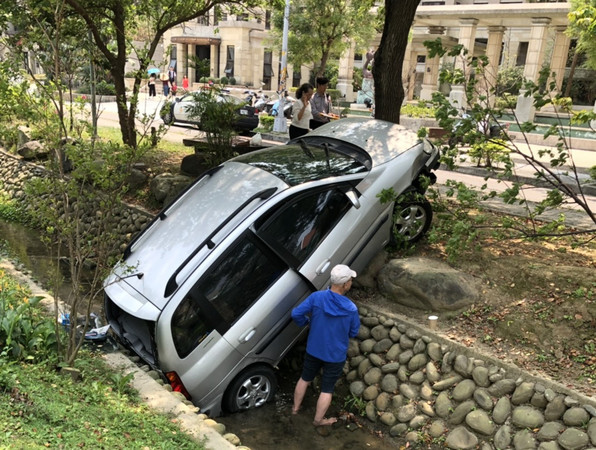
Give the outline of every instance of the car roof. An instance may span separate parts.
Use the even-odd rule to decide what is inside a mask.
[[[280,179],[264,171],[245,164],[227,162],[209,175],[201,178],[175,202],[159,214],[160,219],[156,221],[133,242],[125,262],[129,271],[132,266],[135,273],[141,273],[142,277],[127,277],[126,282],[148,299],[161,310],[167,300],[164,296],[164,287],[176,270],[181,269],[186,265],[188,257],[207,240],[211,243],[220,241],[220,237],[209,237],[220,228],[224,235],[227,231],[220,226],[230,220],[231,226],[243,219],[262,203],[262,199],[249,200],[267,189],[277,192],[289,188]],[[196,252],[193,267],[208,253],[207,244],[200,254]],[[251,201],[245,208],[241,208],[246,201]],[[239,209],[239,214],[234,216]]]
[[[333,121],[312,131],[303,137],[308,143],[308,139],[320,136],[327,136],[353,144],[361,148],[369,154],[373,163],[373,167],[385,163],[418,144],[421,140],[415,132],[401,125],[382,120],[362,117],[354,117]]]

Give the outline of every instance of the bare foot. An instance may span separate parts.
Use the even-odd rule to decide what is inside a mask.
[[[292,415],[297,415],[300,409],[299,407],[298,409],[292,408]]]
[[[316,420],[313,421],[313,425],[317,427],[322,426],[328,426],[332,425],[337,422],[338,419],[334,417],[330,418],[324,418],[318,421]]]

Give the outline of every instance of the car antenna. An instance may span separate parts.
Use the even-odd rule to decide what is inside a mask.
[[[309,158],[314,159],[315,159],[315,156],[304,141],[303,139],[299,139],[298,142],[301,147],[303,151]]]

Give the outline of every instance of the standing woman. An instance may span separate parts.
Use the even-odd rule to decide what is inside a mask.
[[[294,139],[309,133],[309,123],[312,118],[310,99],[312,98],[314,87],[309,83],[305,83],[300,86],[296,92],[297,101],[293,104],[292,113],[292,122],[289,129],[289,135],[290,139]]]

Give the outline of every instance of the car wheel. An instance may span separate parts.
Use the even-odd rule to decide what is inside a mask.
[[[173,123],[173,115],[171,109],[163,114],[162,119],[164,123],[164,124],[169,125]]]
[[[259,366],[250,368],[239,375],[228,388],[224,397],[224,408],[229,412],[236,412],[240,410],[247,410],[259,407],[272,400],[277,388],[277,382],[275,374],[272,369],[266,366]]]
[[[425,198],[414,200],[395,204],[393,218],[393,232],[391,237],[393,244],[406,245],[414,243],[421,239],[430,227],[432,220],[432,209],[430,203]]]

